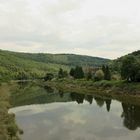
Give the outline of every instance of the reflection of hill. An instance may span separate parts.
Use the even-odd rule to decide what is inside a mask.
[[[13,107],[18,106],[28,105],[33,104],[42,104],[46,103],[61,102],[67,102],[74,101],[78,103],[79,104],[81,104],[85,101],[89,102],[89,104],[92,104],[94,98],[98,106],[102,107],[104,104],[105,102],[106,104],[106,108],[108,112],[110,110],[111,100],[112,99],[108,99],[101,97],[94,97],[91,95],[76,93],[75,92],[69,93],[63,93],[63,91],[61,90],[57,90],[47,86],[43,87],[38,86],[30,83],[21,83],[23,82],[19,83],[15,89],[14,91],[13,89],[11,96],[11,103]]]
[[[28,105],[33,104],[41,104],[45,103],[60,102],[64,102],[71,101],[71,98],[69,97],[69,93],[67,93],[63,95],[62,91],[55,90],[51,88],[46,86],[45,88],[34,85],[29,85],[31,84],[27,85],[22,88],[22,85],[18,86],[18,88],[14,91],[13,91],[11,99],[11,103],[13,107],[18,106]]]

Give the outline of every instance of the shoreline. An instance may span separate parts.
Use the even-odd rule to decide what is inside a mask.
[[[0,87],[0,89],[2,92],[0,94],[0,139],[5,140],[20,140],[19,135],[20,134],[24,133],[22,132],[24,131],[20,130],[16,123],[15,116],[15,114],[14,113],[10,113],[8,112],[10,108],[10,104],[9,97],[10,99],[9,89],[8,89],[6,84],[2,84]]]
[[[113,99],[124,102],[125,100],[130,101],[127,103],[133,103],[139,105],[140,105],[140,83],[128,83],[121,81],[115,81],[113,84],[112,81],[102,81],[98,82],[78,80],[64,80],[60,79],[60,80],[49,81],[41,83],[41,84],[62,90],[68,92],[73,92],[92,95],[96,96],[105,97]]]

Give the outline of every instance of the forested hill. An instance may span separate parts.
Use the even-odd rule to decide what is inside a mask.
[[[0,79],[5,79],[14,78],[22,73],[26,73],[29,77],[40,77],[46,73],[48,72],[52,72],[53,73],[58,72],[59,68],[62,68],[66,70],[69,70],[70,67],[78,65],[81,66],[90,66],[99,67],[104,64],[108,63],[111,60],[107,59],[96,57],[87,56],[70,54],[54,54],[36,53],[37,54],[29,53],[21,53],[6,51],[0,50]]]
[[[112,66],[111,64],[113,71],[117,71],[120,72],[120,69],[123,59],[128,56],[132,56],[136,58],[137,60],[137,62],[138,60],[140,64],[140,50],[136,50],[138,51],[133,52],[119,58],[114,60],[113,62],[112,60]]]
[[[123,56],[117,59],[116,60],[116,61],[120,61],[121,62],[123,58],[124,58],[129,55],[130,57],[130,55],[136,57],[140,62],[140,50],[133,52]]]
[[[139,50],[137,51],[136,51],[130,54],[131,55],[132,55],[140,59],[140,50]]]
[[[72,66],[77,66],[75,65],[83,66],[87,65],[88,66],[95,66],[97,67],[102,65],[108,62],[110,60],[108,59],[101,58],[97,57],[93,57],[84,55],[66,54],[52,54],[38,53],[34,54],[36,53],[21,53],[5,51],[1,51],[2,53],[6,53],[5,54],[14,56],[20,59],[36,61],[37,62],[47,63],[58,64]]]

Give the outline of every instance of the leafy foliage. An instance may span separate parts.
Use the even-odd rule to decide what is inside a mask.
[[[61,68],[60,67],[58,74],[58,78],[64,78],[68,76],[68,75],[67,71],[65,71]]]
[[[55,76],[51,73],[47,73],[44,78],[45,81],[52,80],[54,77]]]
[[[15,121],[15,115],[11,113],[8,113],[8,110],[10,106],[9,103],[9,89],[8,91],[7,86],[3,86],[3,88],[1,85],[0,90],[0,140],[19,140],[18,134],[19,130],[19,129],[16,124]]]
[[[99,81],[104,79],[104,72],[102,70],[98,70],[97,72],[96,70],[95,77],[95,81]]]
[[[111,73],[108,65],[105,66],[105,65],[102,66],[102,70],[104,73],[104,80],[111,80]]]
[[[139,82],[140,76],[139,78],[140,74],[139,76],[140,68],[140,64],[137,59],[133,56],[129,55],[131,56],[124,57],[123,61],[122,62],[121,72],[122,78],[127,80],[128,81],[137,81],[138,80]]]
[[[87,81],[88,80],[92,79],[92,75],[91,71],[88,71],[87,75],[86,76]]]
[[[70,73],[69,72],[70,76],[74,77],[75,69],[73,68],[71,68]]]
[[[70,75],[76,79],[79,79],[84,78],[84,72],[81,66],[76,66],[75,68],[71,68],[70,73]]]
[[[111,68],[111,72],[116,75],[121,75],[122,77],[122,79],[126,79],[128,81],[140,81],[140,73],[139,75],[140,71],[140,50],[133,52],[129,54],[119,58],[111,62],[110,66]]]

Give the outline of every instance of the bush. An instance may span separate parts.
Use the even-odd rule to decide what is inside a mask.
[[[45,77],[44,78],[45,81],[52,80],[54,77],[55,76],[51,73],[47,73]]]
[[[123,59],[121,69],[121,75],[123,79],[131,82],[135,82],[140,80],[140,76],[139,78],[140,74],[139,75],[140,68],[140,64],[136,58],[136,57],[129,55],[131,56],[127,56]]]
[[[96,80],[94,81],[99,81],[104,79],[104,74],[102,70],[97,70],[99,71],[96,71],[94,79]]]

